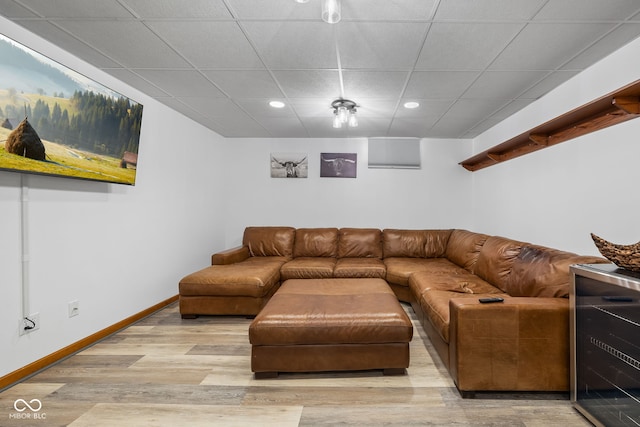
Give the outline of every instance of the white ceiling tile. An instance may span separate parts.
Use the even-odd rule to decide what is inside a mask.
[[[265,68],[251,45],[246,38],[236,22],[207,21],[158,21],[147,23],[150,28],[196,67],[203,68]]]
[[[414,137],[419,138],[423,135],[427,134],[437,120],[437,117],[419,118],[400,118],[396,117],[393,121],[389,130],[389,136],[398,137]]]
[[[274,71],[275,77],[285,94],[289,98],[306,98],[310,97],[319,98],[325,98],[329,104],[334,99],[340,97],[340,88],[339,73],[335,70],[309,70],[307,71]]]
[[[235,70],[233,71],[203,71],[203,74],[216,84],[219,88],[229,96],[235,98],[278,98],[284,95],[272,77],[270,73],[266,71],[250,70]]]
[[[194,70],[169,70],[147,69],[136,69],[135,72],[150,82],[160,87],[174,97],[184,97],[193,96],[221,98],[226,96],[203,76],[198,72]]]
[[[403,97],[408,98],[441,99],[454,99],[459,97],[471,84],[479,75],[480,72],[470,71],[417,71],[412,74]]]
[[[124,21],[64,20],[55,22],[86,43],[90,45],[126,67],[141,68],[157,68],[161,67],[182,68],[190,65],[171,49],[145,26],[141,23],[133,21]]]
[[[401,69],[408,70],[412,69],[425,37],[428,24],[406,23],[361,23],[343,22],[337,28],[339,40],[338,44],[342,67],[347,69],[354,68],[364,68]],[[402,45],[402,49],[397,48]]]
[[[125,4],[139,16],[144,19],[153,18],[168,18],[172,19],[179,18],[193,18],[204,19],[208,18],[221,19],[231,19],[232,17],[222,0],[189,0],[189,4],[187,8],[183,2],[172,0],[120,0]]]
[[[407,119],[423,119],[427,122],[432,118],[437,118],[443,115],[453,104],[456,101],[452,99],[427,99],[407,98],[402,100],[396,114],[396,118]],[[414,109],[408,109],[403,106],[406,101],[418,102],[420,106]]]
[[[9,18],[28,18],[37,17],[37,15],[21,5],[16,3],[12,0],[0,0],[0,14]]]
[[[21,3],[35,11],[39,14],[48,18],[98,18],[102,19],[111,18],[133,18],[132,14],[125,8],[115,0],[88,1],[84,0],[21,0]]]
[[[104,69],[102,70],[109,74],[146,94],[153,97],[165,97],[170,95],[157,86],[152,84],[130,70],[121,68],[110,68]]]
[[[460,0],[447,0],[440,2],[435,18],[437,20],[491,21],[493,22],[503,20],[527,20],[533,17],[534,15],[547,0],[484,0],[480,1]]]
[[[398,21],[424,20],[422,21],[430,20],[436,0],[348,0],[342,2],[342,17],[343,21],[352,20]]]
[[[295,117],[295,113],[291,106],[285,104],[285,107],[281,108],[274,108],[269,105],[269,99],[238,99],[237,102],[240,107],[250,115],[256,118],[260,117],[265,118],[287,118]],[[286,103],[286,99],[282,101]]]
[[[592,21],[602,21],[623,19],[631,14],[638,12],[640,9],[640,3],[636,0],[549,0],[535,17],[534,20],[557,21],[577,20]]]
[[[408,76],[408,72],[398,71],[358,71],[348,70],[343,72],[344,86],[345,92],[344,96],[357,102],[360,100],[368,98],[396,98],[400,97]]]
[[[524,90],[534,86],[547,75],[547,71],[486,71],[472,84],[462,96],[463,98],[508,99],[514,99],[519,96]]]
[[[100,53],[91,47],[75,38],[47,21],[33,20],[22,20],[17,22],[34,33],[55,44],[65,46],[65,50],[74,55],[81,58],[87,62],[99,67],[118,67],[121,65]]]
[[[269,132],[273,132],[273,136],[289,138],[294,137],[300,137],[302,138],[309,137],[307,130],[297,118],[273,118],[271,117],[267,118],[261,117],[256,119],[257,122]]]
[[[292,0],[225,0],[229,5],[235,17],[241,19],[264,19],[268,20],[305,19],[311,19],[320,20],[321,12],[320,5],[315,0],[307,3],[298,3]]]
[[[573,70],[581,70],[591,65],[607,56],[614,51],[632,41],[636,39],[640,33],[640,23],[629,23],[621,25],[601,39],[595,44],[591,46],[563,66],[562,69]]]
[[[332,117],[332,110],[330,104],[333,99],[327,101],[327,100],[315,98],[303,99],[295,98],[297,99],[289,99],[290,104],[297,116],[306,118],[313,117],[321,118]]]
[[[585,25],[565,23],[551,24],[529,24],[489,67],[493,69],[514,70],[553,70],[559,67],[573,57],[576,53],[587,47],[613,28],[614,24],[591,24]],[[553,49],[548,48],[553,45]]]
[[[521,23],[434,23],[431,27],[425,43],[416,65],[416,69],[423,70],[456,70],[460,69],[479,70],[485,69],[511,41],[523,27]]]
[[[535,85],[520,95],[521,98],[535,99],[539,98],[577,74],[577,71],[555,71],[547,76]]]
[[[258,53],[269,68],[278,69],[308,69],[312,68],[333,69],[337,68],[337,60],[334,35],[334,27],[323,22],[261,22],[249,21],[242,24],[251,42],[255,46]]]

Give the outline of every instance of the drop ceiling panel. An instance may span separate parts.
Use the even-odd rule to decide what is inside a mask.
[[[224,69],[241,68],[264,68],[263,64],[251,45],[236,22],[210,21],[158,21],[146,23],[149,27],[169,45],[196,67],[203,68],[220,68]]]
[[[466,98],[473,98],[477,99],[481,98],[488,99],[514,99],[521,95],[524,90],[534,86],[544,78],[549,73],[545,71],[487,71],[480,76],[461,97]]]
[[[335,28],[323,22],[259,22],[249,21],[242,24],[249,38],[266,65],[273,69],[337,69],[336,43],[333,34]]]
[[[606,35],[595,44],[589,47],[563,66],[562,69],[573,70],[579,70],[583,69],[607,56],[612,52],[617,49],[618,46],[622,46],[634,40],[640,33],[640,23],[631,23],[627,24],[623,24],[619,26],[611,32]]]
[[[532,18],[547,0],[484,0],[480,1],[458,0],[448,0],[440,2],[435,18],[437,20],[456,20],[487,22],[521,20],[528,20]]]
[[[462,95],[465,91],[478,77],[481,73],[472,71],[418,71],[412,73],[404,95],[405,98],[449,99],[455,99]]]
[[[620,20],[640,10],[640,3],[636,0],[550,0],[540,11],[535,17],[534,20],[557,21],[580,20],[585,21],[597,21]]]
[[[495,69],[514,70],[553,70],[561,66],[575,55],[588,47],[614,28],[615,24],[590,24],[586,25],[562,23],[529,24],[495,61],[489,68]],[[553,45],[553,49],[548,48]]]
[[[342,14],[344,20],[361,20],[384,21],[407,21],[418,20],[425,21],[431,19],[435,0],[348,0],[342,2]]]
[[[496,57],[512,40],[525,25],[518,23],[434,23],[431,27],[425,44],[419,56],[415,69],[424,70],[481,70],[487,67]]]
[[[307,70],[305,71],[274,71],[273,73],[283,91],[288,98],[307,98],[311,97],[324,99],[328,105],[333,100],[341,95],[338,70]]]
[[[345,95],[346,98],[356,100],[368,98],[399,98],[402,94],[403,89],[409,73],[401,71],[354,71],[348,70],[343,72]]]
[[[339,43],[338,43],[341,59],[341,64],[345,69],[358,68],[371,68],[411,70],[415,64],[416,56],[418,55],[428,28],[428,24],[400,23],[363,23],[345,22],[337,28]],[[398,45],[404,48],[398,49]]]
[[[84,42],[126,67],[139,68],[184,68],[190,65],[142,23],[135,21],[117,21],[74,20],[72,21],[54,21],[59,25]]]
[[[34,20],[25,20],[21,24],[29,30],[40,35],[42,37],[53,44],[65,46],[65,49],[70,53],[98,67],[121,67],[121,65],[101,53],[94,48],[79,40],[48,21]]]
[[[37,15],[21,5],[16,3],[12,0],[0,0],[0,10],[2,15],[11,18],[26,18],[37,17]]]
[[[193,0],[185,3],[172,0],[0,0],[0,14],[187,116],[227,137],[344,137],[367,136],[472,137],[503,119],[640,35],[640,0],[343,0],[341,22],[331,26],[320,19],[321,0],[298,3],[292,0]],[[355,129],[333,129],[330,102],[343,95],[359,103],[360,126]],[[287,107],[278,111],[267,106],[271,99],[283,100]],[[408,111],[402,104],[410,99],[420,101],[420,108]]]
[[[185,96],[206,96],[216,98],[226,97],[225,95],[201,74],[197,71],[193,70],[173,70],[151,69],[135,69],[136,73],[150,82],[160,87],[165,91],[174,97]]]
[[[172,0],[121,0],[122,3],[127,5],[136,15],[143,19],[156,18],[174,19],[177,18],[189,18],[206,19],[210,18],[219,19],[233,19],[227,8],[222,0],[189,0],[188,6],[183,2]]]
[[[265,71],[251,70],[217,71],[208,70],[210,71],[203,71],[203,74],[216,84],[224,93],[233,98],[282,98],[284,95],[269,72]]]
[[[132,18],[131,13],[115,0],[86,1],[78,0],[21,0],[21,3],[47,18],[98,18],[102,19],[113,18]]]

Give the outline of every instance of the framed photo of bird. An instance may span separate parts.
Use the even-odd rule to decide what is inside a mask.
[[[320,176],[323,177],[348,178],[356,178],[357,174],[357,153],[321,153],[320,160]]]

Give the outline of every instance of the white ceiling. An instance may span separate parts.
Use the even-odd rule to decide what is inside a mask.
[[[288,0],[0,0],[0,14],[226,137],[474,137],[640,35],[640,0],[342,0],[342,22],[331,25],[320,20],[321,0],[301,4]],[[359,127],[350,129],[333,129],[330,103],[341,96],[358,102]],[[420,107],[412,111],[402,107],[405,101],[419,101]],[[287,106],[281,110],[269,107],[270,100],[282,100]]]

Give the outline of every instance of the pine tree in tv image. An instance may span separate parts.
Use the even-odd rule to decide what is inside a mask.
[[[143,109],[142,105],[0,34],[0,170],[13,171],[134,185],[137,171],[139,141]]]

